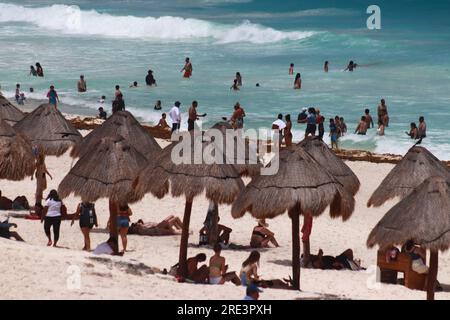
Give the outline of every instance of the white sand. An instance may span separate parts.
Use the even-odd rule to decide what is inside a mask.
[[[19,226],[17,230],[25,239],[26,244],[0,239],[0,299],[190,299],[242,299],[245,288],[227,284],[222,286],[179,284],[170,277],[157,274],[134,274],[119,262],[143,263],[148,266],[158,268],[168,268],[178,261],[179,236],[157,237],[129,236],[129,250],[124,257],[105,257],[106,262],[92,260],[93,255],[80,250],[83,246],[83,239],[76,222],[72,228],[67,220],[62,223],[60,245],[70,249],[46,248],[47,241],[40,221],[11,218]],[[356,209],[351,219],[345,223],[329,218],[327,212],[315,220],[311,241],[311,250],[314,254],[321,247],[326,254],[337,255],[347,248],[353,248],[355,255],[372,272],[301,270],[301,292],[267,289],[261,295],[261,299],[331,298],[354,299],[425,299],[425,292],[410,290],[399,285],[376,285],[375,280],[376,249],[368,250],[365,244],[369,232],[395,201],[376,209],[366,207],[367,199],[391,168],[391,164],[374,164],[362,162],[348,162],[361,181],[361,188],[356,197]],[[291,227],[289,218],[285,215],[268,221],[281,246],[262,251],[260,273],[265,279],[283,278],[291,274]],[[141,202],[131,206],[134,213],[132,220],[159,221],[171,214],[182,218],[184,207],[184,199],[167,197],[161,200],[148,195]],[[229,206],[220,206],[221,222],[234,229],[230,239],[233,243],[247,245],[255,220],[248,215],[238,221],[231,218]],[[67,154],[59,158],[47,157],[47,166],[54,179],[48,181],[48,190],[56,188],[71,166],[72,160]],[[12,198],[18,195],[26,195],[31,204],[34,199],[35,182],[29,179],[19,182],[0,181],[0,188],[5,196]],[[198,231],[201,227],[209,204],[202,196],[195,199],[190,226],[193,232],[190,238],[190,244],[198,244]],[[226,258],[231,270],[239,271],[241,263],[248,256],[249,251],[224,250],[223,254]],[[438,279],[445,285],[450,282],[450,254],[440,254]],[[108,201],[102,198],[96,204],[100,227],[105,228],[108,217]],[[79,289],[71,287],[71,266],[81,269],[81,285]],[[107,233],[91,233],[92,247],[108,239]],[[74,211],[79,200],[71,197],[64,200],[70,213]],[[189,256],[204,252],[210,257],[212,250],[189,247]],[[450,292],[438,292],[435,299],[450,299]],[[0,212],[1,219],[7,212]]]

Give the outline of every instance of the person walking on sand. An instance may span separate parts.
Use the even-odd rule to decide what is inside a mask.
[[[130,224],[130,216],[132,216],[132,212],[130,207],[127,205],[129,204],[119,205],[119,211],[117,217],[117,225],[120,237],[121,237],[123,250],[122,252],[126,252],[127,246],[127,237],[128,231]]]
[[[363,116],[362,116],[360,121],[357,126],[355,130],[355,134],[362,135],[366,135],[367,129],[366,118]]]
[[[338,131],[337,127],[333,118],[332,117],[329,121],[330,123],[329,127],[330,131],[329,134],[331,141],[331,148],[334,149],[339,149],[338,146],[338,140],[339,136],[338,135]]]
[[[49,104],[53,104],[56,108],[58,103],[60,102],[59,97],[56,91],[54,86],[52,85],[51,84],[50,89],[47,94],[47,98],[49,99]]]
[[[229,266],[225,264],[225,258],[221,256],[222,246],[218,243],[216,243],[213,248],[215,254],[210,258],[209,263],[209,283],[215,285],[223,284],[228,281],[234,282],[233,283],[238,286],[242,284],[235,272],[227,272]]]
[[[37,184],[35,196],[35,204],[42,205],[43,193],[43,192],[47,187],[47,181],[46,177],[47,175],[52,179],[51,175],[48,171],[45,164],[45,156],[43,153],[39,152],[36,157],[35,164],[35,169],[34,176],[35,174]],[[32,175],[31,180],[33,180],[33,176]]]
[[[196,122],[199,118],[200,117],[205,117],[207,113],[200,115],[197,112],[198,103],[197,101],[193,101],[191,107],[189,108],[188,115],[188,131],[193,131],[195,127],[195,120]]]
[[[301,89],[302,85],[301,73],[297,73],[294,81],[294,89]]]
[[[426,138],[426,124],[425,120],[423,116],[422,115],[419,119],[419,125],[418,130],[419,138]]]
[[[37,76],[37,72],[34,66],[32,64],[30,67],[30,71],[29,75],[32,76]]]
[[[97,217],[94,204],[87,202],[81,202],[77,207],[77,209],[72,219],[71,226],[73,226],[75,219],[79,219],[79,225],[84,238],[84,244],[83,251],[91,251],[90,240],[90,231],[94,226],[98,227]]]
[[[327,73],[328,73],[329,69],[329,62],[327,61],[325,61],[324,66],[324,72]]]
[[[36,70],[38,78],[39,77],[44,77],[44,72],[42,67],[40,63],[38,62],[34,65],[36,65]]]
[[[179,108],[180,108],[181,103],[178,101],[176,101],[174,105],[170,111],[169,114],[170,117],[172,122],[172,134],[177,131],[180,130],[181,116]]]
[[[46,199],[46,204],[43,213],[41,217],[41,223],[44,222],[44,230],[48,240],[47,246],[51,246],[56,247],[59,239],[60,233],[61,216],[65,213],[63,204],[56,190],[51,190],[49,194]],[[53,228],[54,242],[52,242],[51,233],[50,233],[52,226]]]
[[[294,73],[294,63],[291,63],[289,69],[288,73],[290,74],[288,75],[293,75]]]
[[[78,92],[83,93],[81,92],[86,92],[87,90],[87,84],[84,78],[84,75],[80,75],[80,79],[77,84],[77,86]]]
[[[188,56],[185,60],[185,64],[181,71],[182,73],[184,70],[184,74],[183,77],[186,78],[190,78],[192,76],[193,68],[189,58]]]
[[[365,110],[365,115],[364,115],[366,123],[367,129],[372,128],[374,127],[374,123],[372,118],[370,114],[370,111],[367,107]]]

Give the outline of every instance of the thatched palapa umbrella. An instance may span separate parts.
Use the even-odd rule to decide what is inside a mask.
[[[254,177],[259,175],[263,166],[257,155],[257,150],[242,135],[242,130],[234,130],[234,129],[229,122],[221,121],[212,126],[204,135],[212,139],[216,139],[215,135],[220,132],[222,141],[220,143],[221,149],[225,151],[229,164],[232,164],[241,176],[245,176]],[[211,221],[209,233],[209,241],[210,245],[214,245],[218,239],[218,224],[219,212],[217,203],[211,202],[207,217]],[[219,140],[215,142],[219,145]]]
[[[144,156],[121,137],[117,135],[113,137],[102,138],[93,148],[78,160],[74,166],[61,182],[58,189],[61,197],[64,198],[73,193],[84,201],[94,202],[100,198],[109,198],[110,204],[110,233],[117,238],[117,205],[124,204],[130,202],[133,181],[143,167],[147,164],[147,160]]]
[[[302,148],[318,162],[323,167],[339,181],[344,187],[348,191],[354,196],[358,191],[360,186],[360,182],[355,173],[345,164],[343,160],[338,157],[322,140],[317,137],[307,137],[296,145]],[[310,255],[310,250],[309,237],[303,244],[305,259],[308,260]],[[305,216],[305,223],[310,224],[312,229],[312,218]]]
[[[22,180],[27,176],[31,176],[34,171],[34,159],[31,144],[23,137],[19,134],[4,120],[0,120],[0,179],[4,179],[16,181]]]
[[[3,96],[0,93],[0,120],[5,120],[8,124],[13,125],[24,118],[24,115],[22,111],[17,108],[12,104]]]
[[[114,137],[115,135],[119,135],[124,138],[127,142],[142,153],[147,159],[151,159],[160,153],[162,149],[156,141],[139,123],[129,111],[118,111],[109,117],[103,124],[92,131],[79,143],[75,145],[71,152],[71,157],[81,157],[92,149],[102,138],[109,137]]]
[[[319,216],[329,205],[331,217],[341,217],[345,221],[350,217],[354,209],[354,200],[351,194],[329,173],[312,158],[307,152],[300,148],[291,148],[280,151],[279,171],[274,175],[262,175],[253,179],[240,194],[234,203],[232,209],[232,214],[234,218],[242,217],[247,210],[257,219],[273,218],[287,211],[292,221],[292,243],[293,288],[300,289],[300,252],[299,219],[300,214],[308,214],[312,216]]]
[[[450,182],[442,177],[429,177],[406,197],[387,212],[371,232],[366,243],[370,248],[377,244],[382,248],[391,245],[402,245],[409,240],[412,240],[423,248],[430,250],[430,266],[427,283],[427,299],[434,299],[434,290],[437,277],[438,261],[438,250],[445,251],[450,247]]]
[[[41,157],[42,157],[40,166],[45,166],[43,157],[46,155],[60,156],[65,153],[68,149],[81,140],[81,134],[74,128],[70,122],[65,119],[55,105],[49,104],[42,104],[15,125],[14,129],[26,137],[31,142],[32,146],[37,148]],[[45,188],[45,183],[41,180],[46,179],[39,174],[36,178],[37,182],[36,195],[36,202],[39,202],[42,197],[43,188]]]
[[[138,198],[142,198],[146,193],[150,192],[159,198],[164,197],[170,190],[173,197],[184,196],[186,200],[183,221],[183,225],[179,257],[179,275],[187,276],[187,251],[190,219],[193,201],[195,197],[200,195],[204,192],[207,199],[220,204],[224,203],[231,204],[240,191],[244,188],[244,184],[235,168],[230,164],[218,164],[214,157],[213,149],[222,163],[226,162],[221,148],[212,142],[204,142],[201,134],[196,135],[195,132],[182,134],[182,140],[167,147],[163,151],[161,156],[153,163],[144,168],[136,180],[135,191]],[[185,160],[178,162],[177,156],[182,156]]]
[[[397,197],[403,198],[408,195],[411,191],[419,185],[426,179],[432,176],[441,176],[450,182],[450,172],[445,165],[424,147],[414,146],[407,153],[403,158],[391,171],[384,179],[369,199],[367,205],[368,207],[372,206],[379,207],[388,200]]]

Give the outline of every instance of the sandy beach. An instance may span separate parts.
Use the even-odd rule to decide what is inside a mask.
[[[1,264],[0,271],[3,280],[0,284],[0,299],[206,299],[242,299],[245,288],[227,284],[219,286],[176,283],[172,277],[159,274],[158,270],[169,267],[177,262],[180,236],[151,237],[131,235],[128,241],[128,252],[122,257],[98,256],[81,251],[83,240],[77,222],[71,227],[69,221],[63,221],[59,245],[66,248],[48,248],[42,224],[38,221],[10,218],[10,222],[17,223],[19,233],[27,243],[22,243],[0,239]],[[425,292],[411,290],[399,285],[386,285],[375,282],[376,249],[368,250],[365,243],[370,230],[396,201],[391,201],[379,208],[367,208],[366,204],[369,197],[393,166],[392,164],[377,164],[365,162],[346,162],[361,180],[361,187],[356,196],[356,209],[348,222],[331,219],[326,212],[315,220],[311,240],[311,250],[314,254],[321,247],[326,254],[337,255],[349,247],[369,271],[327,271],[307,269],[301,269],[301,292],[283,290],[265,289],[261,296],[262,300],[275,299],[425,299]],[[266,279],[284,278],[291,274],[291,224],[286,214],[268,221],[280,244],[279,248],[261,249],[260,275]],[[156,222],[172,214],[182,218],[185,199],[168,197],[159,200],[148,194],[142,201],[131,206],[133,212],[132,221],[139,219]],[[220,206],[221,223],[232,228],[231,243],[248,246],[252,228],[256,221],[248,215],[241,219],[236,220],[231,217],[230,206]],[[209,258],[212,254],[212,249],[195,247],[198,242],[198,232],[202,226],[209,202],[202,196],[195,199],[190,224],[192,232],[189,243],[189,257],[203,251]],[[54,178],[48,181],[48,187],[45,194],[51,189],[55,189],[74,163],[67,153],[60,157],[48,157],[46,161],[48,169]],[[1,189],[4,196],[11,198],[24,194],[32,202],[36,183],[28,179],[19,182],[1,181]],[[96,203],[100,229],[92,231],[91,240],[93,247],[107,239],[108,235],[105,229],[108,217],[108,201],[103,199]],[[436,293],[436,299],[449,299],[450,254],[446,253],[440,255],[440,265],[438,278],[446,291]],[[242,262],[249,255],[249,250],[227,250],[222,251],[231,270],[239,271]],[[74,211],[80,200],[72,196],[64,200],[70,214]],[[7,216],[8,211],[0,211],[1,219]],[[168,143],[163,140],[157,140],[163,146]],[[80,281],[79,287],[76,280],[78,272]]]

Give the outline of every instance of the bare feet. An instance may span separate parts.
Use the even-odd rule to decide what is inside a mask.
[[[47,244],[47,246],[52,246],[52,244],[53,244],[51,240],[49,240]]]

